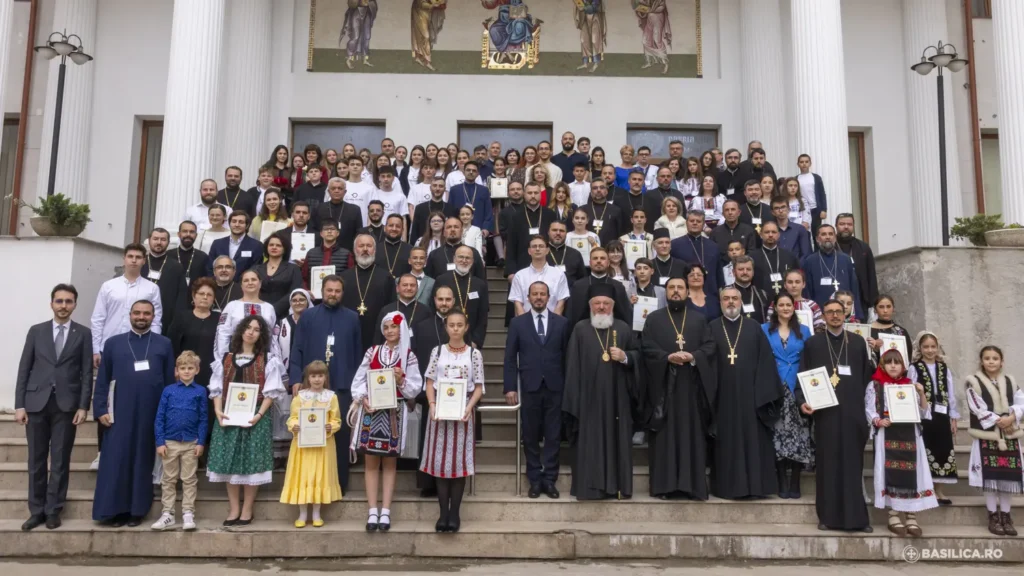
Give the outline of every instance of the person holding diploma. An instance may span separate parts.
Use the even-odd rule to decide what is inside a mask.
[[[906,350],[908,354],[913,350],[913,343],[908,330],[894,322],[894,299],[890,296],[882,293],[875,302],[875,310],[878,317],[871,325],[871,337],[868,341],[874,360],[878,361],[882,352],[882,341],[879,334],[889,334],[904,337],[906,344]],[[904,358],[904,362],[909,362],[909,358]]]
[[[286,393],[284,386],[285,370],[278,356],[270,351],[272,337],[270,325],[260,315],[247,317],[234,328],[226,354],[222,359],[214,362],[209,388],[217,421],[212,431],[207,476],[211,482],[226,483],[229,503],[229,514],[223,526],[247,526],[253,520],[253,507],[259,485],[272,482],[273,459],[272,442],[272,419],[268,413],[275,399]],[[246,425],[228,425],[229,416],[223,395],[231,392],[231,383],[255,384],[258,388],[253,415]],[[240,487],[244,487],[244,500],[240,506]]]
[[[292,222],[288,215],[287,209],[282,201],[280,189],[271,186],[264,194],[262,206],[259,212],[253,219],[249,229],[249,235],[253,238],[262,242],[262,227],[265,222],[273,222],[290,226]]]
[[[379,324],[385,343],[372,346],[365,354],[352,383],[352,403],[348,411],[348,422],[353,431],[350,448],[365,457],[364,472],[369,511],[366,528],[368,532],[389,530],[391,525],[390,510],[397,474],[397,461],[405,446],[407,414],[415,409],[415,399],[423,387],[416,356],[410,349],[410,328],[402,313],[395,311],[385,315]],[[383,505],[378,515],[377,496],[381,468],[383,468]],[[386,371],[391,371],[390,383],[380,385]],[[382,398],[379,392],[383,387],[389,398]]]
[[[889,508],[888,528],[894,535],[920,537],[922,532],[914,514],[923,510],[938,507],[919,422],[894,422],[904,406],[894,406],[892,398],[912,400],[902,389],[898,391],[886,390],[893,386],[910,385],[916,392],[916,404],[920,419],[930,419],[931,412],[921,384],[912,382],[907,376],[906,363],[898,350],[887,350],[882,355],[878,366],[865,392],[865,413],[872,425],[871,432],[874,437],[874,504],[877,509]],[[905,521],[900,518],[899,512],[905,512]]]
[[[806,284],[805,276],[802,270],[798,269],[792,269],[784,272],[784,292],[790,295],[794,304],[795,310],[803,310],[811,313],[814,334],[819,334],[824,332],[826,327],[826,323],[822,313],[822,310],[815,301],[803,298],[803,290]],[[770,305],[766,313],[769,320],[774,313],[774,305]]]
[[[776,312],[762,328],[769,341],[779,375],[784,387],[781,414],[774,427],[774,441],[776,456],[776,468],[779,486],[779,497],[786,499],[797,499],[801,497],[800,481],[801,471],[805,468],[813,468],[814,456],[810,436],[810,424],[800,413],[795,397],[797,382],[797,370],[805,344],[811,337],[811,331],[796,318],[793,297],[783,291],[772,302]]]
[[[448,343],[434,347],[424,376],[430,416],[419,470],[436,478],[440,515],[435,527],[436,532],[458,532],[461,524],[460,510],[467,477],[475,473],[474,410],[484,393],[484,369],[482,352],[466,343],[465,338],[468,328],[467,316],[458,309],[452,309],[445,318],[445,328],[449,338]],[[437,408],[439,381],[463,383],[467,397],[461,420],[440,419]]]
[[[291,403],[287,427],[293,434],[280,502],[299,506],[299,515],[293,526],[304,529],[307,521],[307,503],[312,506],[312,525],[318,528],[324,525],[321,515],[321,506],[342,499],[342,491],[339,481],[338,473],[335,435],[341,430],[341,414],[337,396],[328,386],[328,367],[323,361],[315,360],[306,367],[298,390]],[[322,446],[302,446],[304,428],[300,423],[306,409],[323,409],[326,415],[319,424],[324,427],[324,441]],[[304,425],[308,426],[317,425],[306,415]]]
[[[922,331],[917,334],[912,361],[908,369],[908,378],[924,387],[926,399],[931,406],[931,418],[922,422],[922,437],[928,458],[932,480],[936,487],[936,497],[940,506],[947,506],[953,503],[942,492],[942,484],[956,484],[958,476],[954,445],[960,414],[958,410],[954,374],[947,364],[944,353],[935,334],[929,331]]]

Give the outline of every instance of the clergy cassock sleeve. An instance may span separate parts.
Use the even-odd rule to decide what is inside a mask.
[[[783,385],[779,376],[771,346],[767,338],[762,330],[756,330],[758,352],[757,357],[757,384],[755,388],[755,401],[758,417],[765,426],[771,430],[781,415],[784,398]]]

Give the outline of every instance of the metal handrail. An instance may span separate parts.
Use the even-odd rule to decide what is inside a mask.
[[[517,377],[517,396],[518,402],[514,405],[506,405],[478,406],[475,408],[481,412],[516,412],[516,467],[515,471],[516,485],[516,497],[521,496],[521,467],[522,463],[521,428],[521,417],[520,410],[522,402],[521,389],[521,382]],[[475,487],[475,474],[470,479],[470,494],[475,496],[476,492]]]

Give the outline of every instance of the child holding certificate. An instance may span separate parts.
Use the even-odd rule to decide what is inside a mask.
[[[1024,436],[1024,392],[1013,377],[1003,373],[1003,353],[997,346],[986,346],[980,352],[981,370],[967,378],[966,398],[971,415],[969,433],[973,439],[969,467],[969,485],[983,489],[986,497],[986,506],[989,513],[989,531],[996,535],[1018,536],[1010,515],[1012,496],[1021,494],[1024,483],[1024,452],[1021,447],[1021,440]]]
[[[351,448],[365,457],[364,473],[369,510],[366,531],[387,531],[391,528],[390,509],[396,480],[397,460],[405,446],[407,414],[415,408],[415,399],[422,390],[422,381],[416,357],[410,350],[410,330],[402,314],[396,311],[383,316],[380,328],[386,343],[370,347],[365,354],[352,382],[352,403],[347,417],[352,430]],[[383,469],[383,504],[378,515],[377,500],[381,466]]]
[[[287,424],[293,435],[280,503],[299,505],[299,515],[294,524],[296,528],[305,528],[307,520],[307,503],[312,506],[312,522],[314,527],[322,527],[321,506],[342,499],[342,493],[339,481],[335,440],[334,435],[341,429],[341,415],[338,400],[334,392],[328,388],[328,366],[320,360],[311,363],[306,367],[297,393],[291,401],[290,414]],[[305,427],[323,425],[324,436],[319,438],[324,444],[317,446],[303,446]],[[317,408],[324,412],[324,419],[318,423],[316,417],[320,412]]]
[[[931,411],[926,401],[923,386],[912,383],[906,374],[907,370],[901,353],[897,350],[888,350],[882,354],[878,367],[865,391],[865,410],[874,438],[874,505],[881,509],[889,508],[888,529],[898,536],[921,536],[922,532],[914,513],[939,506],[935,494],[920,424],[905,421],[903,412],[908,408],[918,413],[919,419],[931,418]],[[896,386],[913,386],[910,391],[915,397],[908,396],[907,390]],[[905,512],[905,521],[900,518],[899,512]]]
[[[475,473],[474,426],[474,409],[483,394],[484,368],[481,352],[467,344],[464,339],[468,325],[466,316],[458,311],[451,311],[445,321],[449,343],[433,348],[426,373],[426,391],[430,413],[419,471],[436,477],[440,516],[435,526],[436,532],[458,532],[460,527],[460,509],[467,477]],[[461,419],[444,419],[452,398],[437,391],[442,384],[446,390],[465,389],[465,405]],[[439,402],[445,403],[444,409],[438,407]]]
[[[953,373],[946,363],[936,335],[928,331],[922,331],[916,336],[912,363],[908,369],[908,376],[912,381],[920,383],[925,391],[925,397],[931,407],[931,419],[922,422],[922,435],[928,457],[932,479],[936,487],[936,494],[939,505],[947,506],[953,504],[941,491],[942,484],[957,484],[957,468],[954,447],[954,439],[959,418]]]

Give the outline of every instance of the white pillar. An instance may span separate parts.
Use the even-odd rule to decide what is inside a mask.
[[[992,0],[992,20],[994,32],[995,70],[997,92],[999,127],[999,147],[1002,190],[1003,220],[1006,224],[1015,223],[1024,224],[1024,189],[1021,185],[1024,180],[1024,45],[1020,42],[1024,34],[1024,3],[1017,0]]]
[[[175,0],[173,15],[163,137],[155,218],[156,226],[175,230],[189,205],[198,201],[199,184],[203,179],[217,176],[214,165],[216,158],[218,88],[223,38],[225,0]]]
[[[795,173],[795,158],[790,147],[790,133],[785,95],[781,16],[779,0],[742,0],[740,7],[741,17],[740,25],[742,72],[742,101],[744,120],[744,147],[741,151],[746,159],[746,143],[754,140],[761,141],[767,153],[767,157],[779,175]]]
[[[796,152],[810,154],[814,164],[813,170],[823,178],[828,198],[829,220],[834,220],[834,215],[852,210],[846,101],[845,75],[840,6],[840,0],[791,0],[792,40],[795,95]]]
[[[0,116],[2,116],[2,108],[5,101],[6,75],[10,42],[13,37],[11,33],[13,10],[13,0],[0,0],[0,40],[0,73]],[[2,146],[2,139],[3,131],[0,129],[0,146]]]
[[[87,184],[90,147],[94,74],[95,62],[77,66],[68,58],[66,68],[54,193],[62,193],[77,202],[88,202]],[[96,26],[97,0],[57,0],[54,10],[54,18],[51,27],[40,30],[42,34],[55,31],[79,35],[85,52],[96,57]],[[50,61],[48,71],[38,167],[37,194],[45,197],[48,187],[60,61],[59,57]],[[42,43],[43,37],[41,33],[38,38]]]
[[[949,35],[944,1],[938,0],[903,0],[903,37],[907,82],[907,114],[910,142],[910,170],[916,245],[922,246],[941,246],[942,234],[940,183],[938,109],[936,81],[937,71],[924,77],[908,69],[920,60],[922,52],[927,46],[935,46],[940,39],[945,40]],[[945,100],[948,214],[948,222],[951,227],[957,217],[962,216],[962,204],[952,86],[958,77],[947,70],[944,73],[944,96]]]
[[[224,52],[226,65],[220,90],[221,126],[217,151],[218,174],[212,176],[221,181],[224,167],[236,165],[243,169],[243,188],[255,185],[259,167],[269,159],[271,150],[268,137],[270,114],[272,43],[272,0],[228,0]]]

